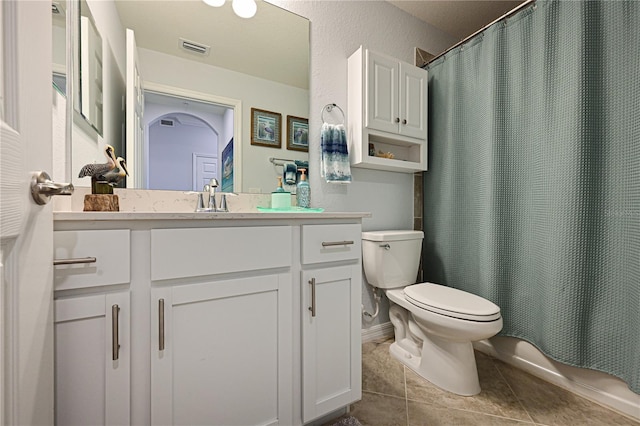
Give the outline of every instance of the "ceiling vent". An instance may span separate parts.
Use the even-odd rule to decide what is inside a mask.
[[[174,125],[174,120],[168,119],[161,119],[160,121],[160,125],[164,126],[173,127]]]
[[[206,56],[209,54],[210,50],[210,46],[209,46],[191,41],[181,38],[179,38],[179,45],[182,49],[192,53],[195,53]]]

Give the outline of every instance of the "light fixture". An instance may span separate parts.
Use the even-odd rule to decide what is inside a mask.
[[[207,5],[215,7],[220,7],[224,5],[225,1],[226,0],[203,0]]]
[[[257,5],[255,0],[232,0],[232,7],[235,13],[240,17],[245,18],[249,18],[253,17],[256,13],[257,9]]]

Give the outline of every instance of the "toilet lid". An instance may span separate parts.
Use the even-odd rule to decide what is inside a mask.
[[[492,302],[481,297],[464,291],[441,285],[429,283],[423,283],[421,284],[411,285],[404,288],[405,299],[411,303],[421,308],[437,313],[461,319],[476,321],[493,321],[500,318],[500,308]]]

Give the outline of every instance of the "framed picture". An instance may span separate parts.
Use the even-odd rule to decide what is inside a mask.
[[[281,129],[282,125],[281,114],[255,108],[251,108],[251,145],[263,146],[277,148],[281,148]]]
[[[287,149],[292,150],[308,152],[308,134],[309,132],[308,119],[292,116],[287,116]]]
[[[233,181],[233,176],[234,172],[233,165],[233,137],[222,151],[222,177],[221,190],[224,192],[234,192]]]

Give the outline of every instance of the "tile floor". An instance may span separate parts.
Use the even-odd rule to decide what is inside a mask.
[[[631,425],[640,426],[640,422],[605,408],[484,354],[475,352],[482,392],[474,397],[457,396],[437,388],[391,357],[389,350],[391,339],[363,344],[363,399],[352,405],[349,415],[356,417],[364,426],[425,425],[433,426],[442,425],[544,425],[548,426],[593,425]]]

